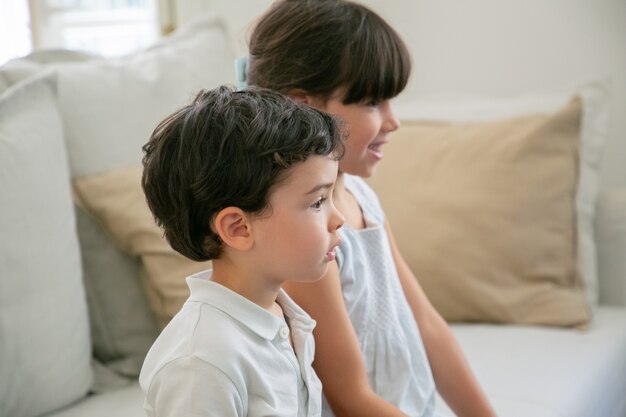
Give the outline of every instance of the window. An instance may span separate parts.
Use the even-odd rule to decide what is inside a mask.
[[[25,55],[32,50],[32,40],[30,30],[30,22],[28,10],[28,4],[26,0],[19,1],[11,0],[0,0],[0,66],[14,57]]]
[[[36,48],[64,48],[85,51],[107,56],[122,55],[153,43],[159,35],[155,0],[30,0],[33,28],[33,38]]]
[[[158,0],[0,0],[0,65],[13,57],[25,55],[34,49],[49,48],[59,48],[79,50],[109,57],[123,55],[146,46],[154,42],[160,34],[158,10]]]

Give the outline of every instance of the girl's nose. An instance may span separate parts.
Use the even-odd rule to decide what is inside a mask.
[[[383,118],[382,130],[386,133],[392,132],[398,129],[400,125],[400,123],[395,114],[390,100],[385,100],[381,105],[381,110]]]

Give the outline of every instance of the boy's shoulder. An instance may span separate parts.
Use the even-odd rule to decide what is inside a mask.
[[[154,375],[171,363],[189,359],[209,365],[227,375],[231,373],[230,368],[240,366],[241,362],[246,360],[245,346],[250,343],[239,323],[226,313],[210,305],[195,301],[187,301],[179,312],[163,330],[151,347],[145,359],[141,372],[146,375],[150,374]]]
[[[150,350],[144,362],[139,381],[148,398],[154,401],[159,392],[177,392],[181,388],[187,395],[190,390],[201,386],[204,391],[200,397],[206,402],[208,398],[219,402],[219,398],[233,399],[243,411],[240,415],[245,415],[249,397],[260,398],[259,404],[278,404],[287,410],[285,415],[297,415],[298,403],[297,387],[289,343],[283,330],[287,322],[230,290],[204,277],[188,278],[191,295],[179,312],[165,328]],[[313,352],[311,332],[314,322],[281,292],[279,298],[286,313],[292,314],[298,325],[309,324],[307,341],[304,350],[305,362],[311,364]],[[306,370],[303,376],[312,375]]]
[[[248,300],[218,284],[207,279],[209,275],[197,274],[187,279],[191,294],[179,312],[163,330],[149,351],[141,371],[154,374],[169,363],[180,359],[189,358],[206,363],[219,370],[228,376],[240,374],[242,369],[258,366],[260,361],[272,361],[273,350],[268,350],[268,345],[277,333],[280,326],[276,318]]]

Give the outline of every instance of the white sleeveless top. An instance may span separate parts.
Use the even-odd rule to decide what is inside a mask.
[[[356,230],[345,224],[339,231],[343,241],[336,251],[344,302],[360,345],[370,385],[377,394],[411,417],[435,417],[435,386],[421,336],[412,312],[402,289],[384,226],[384,213],[375,193],[361,178],[344,174],[346,189],[355,197],[363,212],[367,225],[366,229]],[[327,417],[335,416],[324,397],[322,416]]]

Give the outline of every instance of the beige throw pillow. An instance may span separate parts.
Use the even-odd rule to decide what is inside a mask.
[[[582,325],[591,319],[580,274],[576,226],[576,194],[579,166],[581,100],[575,99],[558,113],[547,115],[534,115],[499,121],[461,124],[414,122],[403,124],[386,149],[385,159],[370,182],[379,195],[400,249],[434,306],[448,321],[492,322],[568,326]]]
[[[142,277],[151,307],[160,326],[165,326],[173,316],[177,313],[189,294],[185,279],[189,275],[210,268],[210,262],[201,263],[190,260],[172,249],[163,236],[162,230],[156,225],[147,205],[141,185],[142,166],[134,166],[127,168],[114,170],[89,176],[78,177],[73,180],[74,190],[79,203],[99,220],[110,235],[116,246],[126,253],[140,258],[142,262]]]

